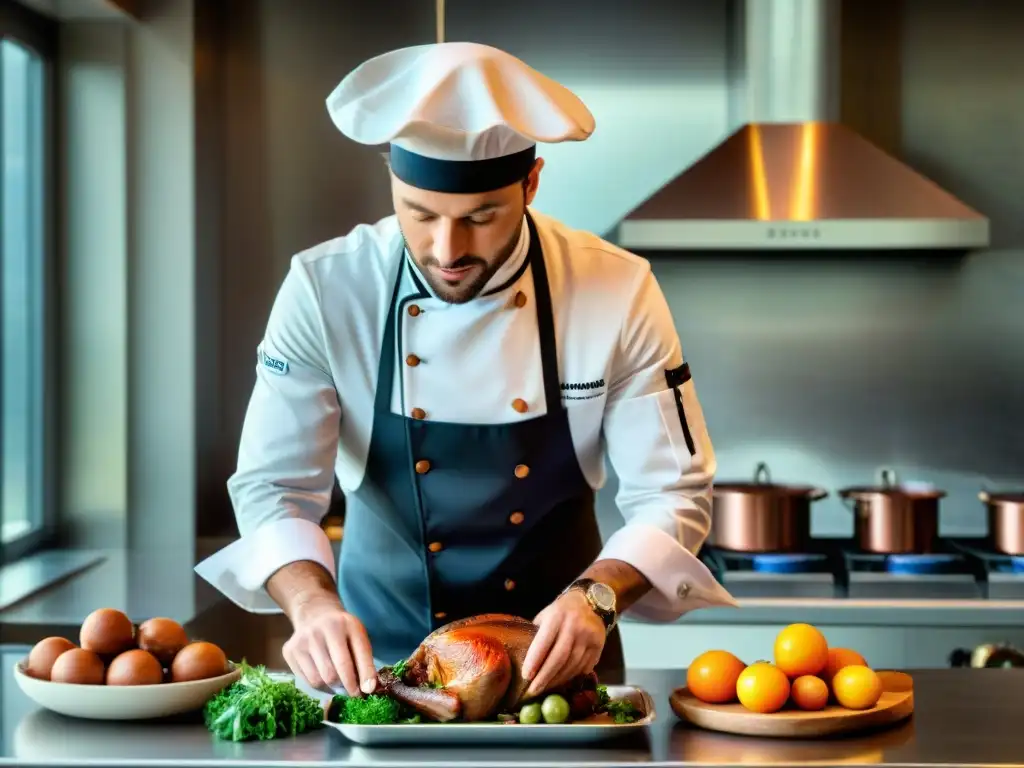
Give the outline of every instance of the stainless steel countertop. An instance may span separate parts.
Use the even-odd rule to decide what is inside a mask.
[[[1024,711],[1024,670],[980,670],[960,669],[911,671],[915,680],[916,713],[911,720],[895,729],[843,739],[802,742],[737,737],[695,730],[679,722],[666,702],[670,691],[685,680],[683,670],[640,670],[626,675],[626,681],[646,688],[658,706],[658,721],[640,737],[590,748],[409,748],[371,749],[348,744],[333,728],[286,740],[237,744],[217,741],[195,716],[166,723],[108,723],[77,721],[40,710],[22,694],[13,680],[12,665],[27,652],[27,647],[3,647],[0,686],[0,764],[66,766],[101,765],[121,766],[314,765],[418,766],[478,765],[493,766],[630,766],[638,764],[667,766],[839,764],[857,766],[988,766],[1017,764],[1024,760],[1024,732],[1019,715]],[[280,648],[290,629],[283,617],[250,615],[228,604],[218,603],[188,626],[189,634],[219,643],[233,657],[282,669]]]

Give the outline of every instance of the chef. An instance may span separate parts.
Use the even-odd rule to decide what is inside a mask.
[[[498,611],[532,619],[539,628],[523,666],[533,693],[591,670],[620,672],[623,662],[617,623],[621,615],[667,623],[698,607],[736,604],[695,555],[709,531],[714,456],[691,375],[664,297],[647,261],[531,209],[544,168],[536,144],[586,140],[595,129],[594,117],[575,94],[503,51],[472,43],[442,43],[401,49],[371,59],[350,73],[327,98],[328,113],[341,133],[360,144],[385,145],[395,214],[293,256],[257,350],[256,381],[244,422],[236,471],[227,483],[242,537],[198,565],[196,571],[248,612],[286,612],[294,629],[282,652],[293,672],[316,688],[358,695],[374,689],[375,667],[407,657],[430,632],[461,617]],[[616,501],[625,523],[603,543],[594,514],[595,490],[603,486],[606,455],[621,481]],[[338,569],[322,523],[336,477],[346,498],[345,525]]]

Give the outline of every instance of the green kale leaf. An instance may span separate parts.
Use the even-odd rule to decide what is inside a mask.
[[[239,679],[207,701],[202,711],[205,726],[220,739],[232,741],[265,740],[283,736],[294,736],[316,729],[322,725],[324,712],[320,701],[300,691],[292,680],[275,680],[269,676],[263,666],[251,667],[243,660],[240,665],[242,673]]]

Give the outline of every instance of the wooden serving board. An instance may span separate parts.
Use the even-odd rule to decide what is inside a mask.
[[[882,696],[875,707],[865,710],[850,710],[831,704],[821,711],[802,711],[788,706],[779,712],[768,714],[755,713],[736,703],[719,705],[702,702],[690,693],[686,687],[679,688],[670,695],[670,706],[679,718],[699,727],[710,730],[750,736],[788,738],[817,738],[852,733],[869,729],[893,725],[911,716],[914,710],[913,687],[910,677],[904,673],[880,672],[884,688]]]

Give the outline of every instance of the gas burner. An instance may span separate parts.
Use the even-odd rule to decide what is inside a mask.
[[[920,575],[956,573],[962,559],[953,554],[944,553],[942,554],[894,554],[886,557],[886,572],[893,574]]]
[[[881,554],[851,550],[844,553],[848,579],[848,594],[849,598],[874,599],[975,599],[983,596],[968,558],[956,551],[921,554]]]
[[[984,539],[959,539],[950,541],[951,547],[960,552],[979,570],[986,587],[987,598],[1014,600],[1024,599],[1024,557],[1010,555],[993,551],[990,542]]]
[[[826,555],[818,554],[759,553],[752,556],[752,570],[763,573],[787,574],[802,573],[812,573],[820,570],[826,565]]]
[[[712,562],[721,582],[736,598],[836,598],[834,570],[830,565],[828,556],[820,553],[749,553],[710,548],[705,551]]]

